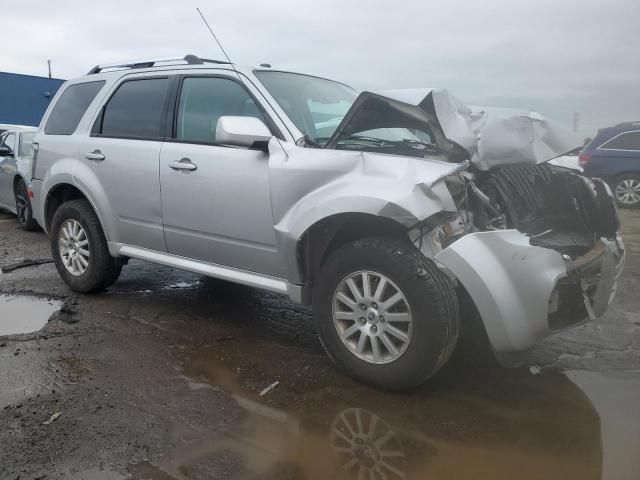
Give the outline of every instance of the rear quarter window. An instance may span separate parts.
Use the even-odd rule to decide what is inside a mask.
[[[44,129],[44,133],[50,135],[70,135],[74,133],[79,123],[90,104],[104,85],[106,81],[96,81],[70,85],[64,90],[54,106],[48,119]]]

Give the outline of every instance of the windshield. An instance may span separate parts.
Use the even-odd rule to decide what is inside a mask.
[[[272,71],[255,71],[256,75],[274,98],[295,124],[306,136],[308,140],[322,146],[332,135],[351,106],[357,96],[357,92],[348,86],[334,81],[300,74]]]

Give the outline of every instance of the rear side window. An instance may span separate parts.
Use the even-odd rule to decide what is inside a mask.
[[[152,78],[126,81],[122,84],[104,107],[101,125],[98,129],[98,134],[110,137],[121,137],[147,139],[154,139],[162,137],[165,103],[169,82],[169,78]]]
[[[65,89],[54,106],[45,126],[44,133],[50,135],[70,135],[74,133],[80,121],[89,105],[93,100],[104,85],[106,81],[97,81],[71,85]]]
[[[640,131],[629,132],[623,133],[617,136],[606,142],[598,148],[608,150],[625,150],[640,151]]]

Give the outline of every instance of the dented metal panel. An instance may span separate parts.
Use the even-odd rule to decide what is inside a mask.
[[[454,243],[435,256],[435,260],[451,272],[465,288],[473,300],[482,319],[493,348],[500,352],[509,352],[527,349],[549,334],[548,318],[551,295],[559,279],[567,275],[566,265],[561,255],[553,250],[530,246],[528,237],[516,230],[470,233]]]
[[[455,173],[466,166],[428,159],[417,161],[410,158],[364,152],[336,151],[298,147],[289,143],[278,145],[272,140],[270,147],[270,174],[272,210],[275,228],[289,281],[296,284],[301,281],[296,258],[296,246],[303,233],[321,219],[343,213],[363,213],[389,218],[408,228],[436,213],[444,211],[455,212],[456,207],[444,180],[446,176]]]

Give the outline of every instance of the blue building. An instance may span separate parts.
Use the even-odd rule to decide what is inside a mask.
[[[37,126],[55,93],[65,80],[4,72],[0,72],[0,124],[15,124]]]

